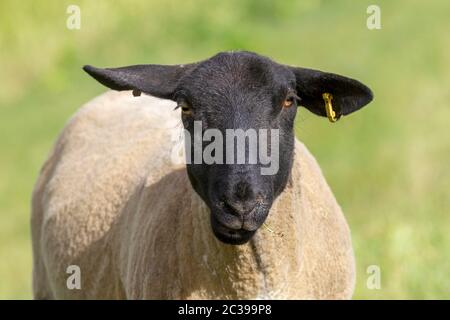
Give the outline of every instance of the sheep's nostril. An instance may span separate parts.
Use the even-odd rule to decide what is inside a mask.
[[[241,182],[238,183],[235,188],[235,195],[238,199],[243,200],[245,200],[252,196],[253,193],[249,184],[246,182],[241,181]]]
[[[228,188],[219,198],[220,200],[218,206],[222,208],[224,212],[242,219],[245,216],[253,212],[260,198],[255,192],[252,185],[244,180],[242,180]]]
[[[224,203],[224,207],[228,209],[226,210],[233,215],[241,217],[247,215],[252,212],[253,212],[254,208],[256,207],[257,201],[252,199],[253,200],[241,201],[232,202],[226,201]]]

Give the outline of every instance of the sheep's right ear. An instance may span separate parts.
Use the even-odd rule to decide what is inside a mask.
[[[88,65],[84,66],[83,70],[87,72],[91,76],[102,84],[114,90],[122,91],[125,90],[132,90],[137,94],[143,92],[160,98],[169,99],[173,99],[175,90],[180,79],[192,70],[196,64],[188,64],[186,65],[136,65],[117,68],[98,68]]]

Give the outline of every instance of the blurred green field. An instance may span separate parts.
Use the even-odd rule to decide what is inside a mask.
[[[326,70],[360,79],[373,89],[376,99],[370,106],[333,125],[303,110],[298,114],[297,133],[317,158],[345,213],[352,231],[358,274],[355,298],[395,299],[408,298],[450,298],[450,10],[450,1],[311,1],[268,1],[264,0],[200,1],[62,1],[58,0],[38,1],[1,0],[0,8],[0,298],[31,298],[31,254],[29,220],[31,190],[39,170],[59,131],[79,106],[105,89],[81,72],[81,65],[116,66],[141,63],[181,63],[199,60],[224,50],[245,49],[267,55],[280,62]],[[374,3],[381,7],[382,30],[366,29],[366,7]],[[71,3],[81,7],[81,30],[66,29],[66,8]],[[371,290],[366,287],[367,269],[371,264],[381,267],[381,290]]]

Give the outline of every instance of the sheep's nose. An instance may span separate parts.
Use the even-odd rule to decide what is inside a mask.
[[[257,196],[255,191],[249,183],[244,181],[240,181],[232,188],[230,194],[225,199],[226,204],[234,215],[244,216],[252,212],[255,207],[257,203]]]

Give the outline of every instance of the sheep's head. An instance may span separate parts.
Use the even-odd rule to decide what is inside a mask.
[[[316,115],[327,116],[323,96],[324,92],[331,94],[336,118],[356,111],[372,100],[372,94],[369,88],[355,80],[334,74],[314,70],[281,65],[257,54],[246,52],[220,53],[209,59],[198,63],[168,66],[158,65],[142,65],[102,69],[86,66],[84,70],[103,84],[115,90],[132,90],[137,93],[143,92],[157,97],[174,100],[182,110],[182,121],[186,132],[187,170],[192,186],[210,208],[212,230],[217,238],[228,244],[243,244],[249,240],[266,219],[273,202],[286,186],[292,166],[294,147],[294,121],[298,105],[305,107]]]

